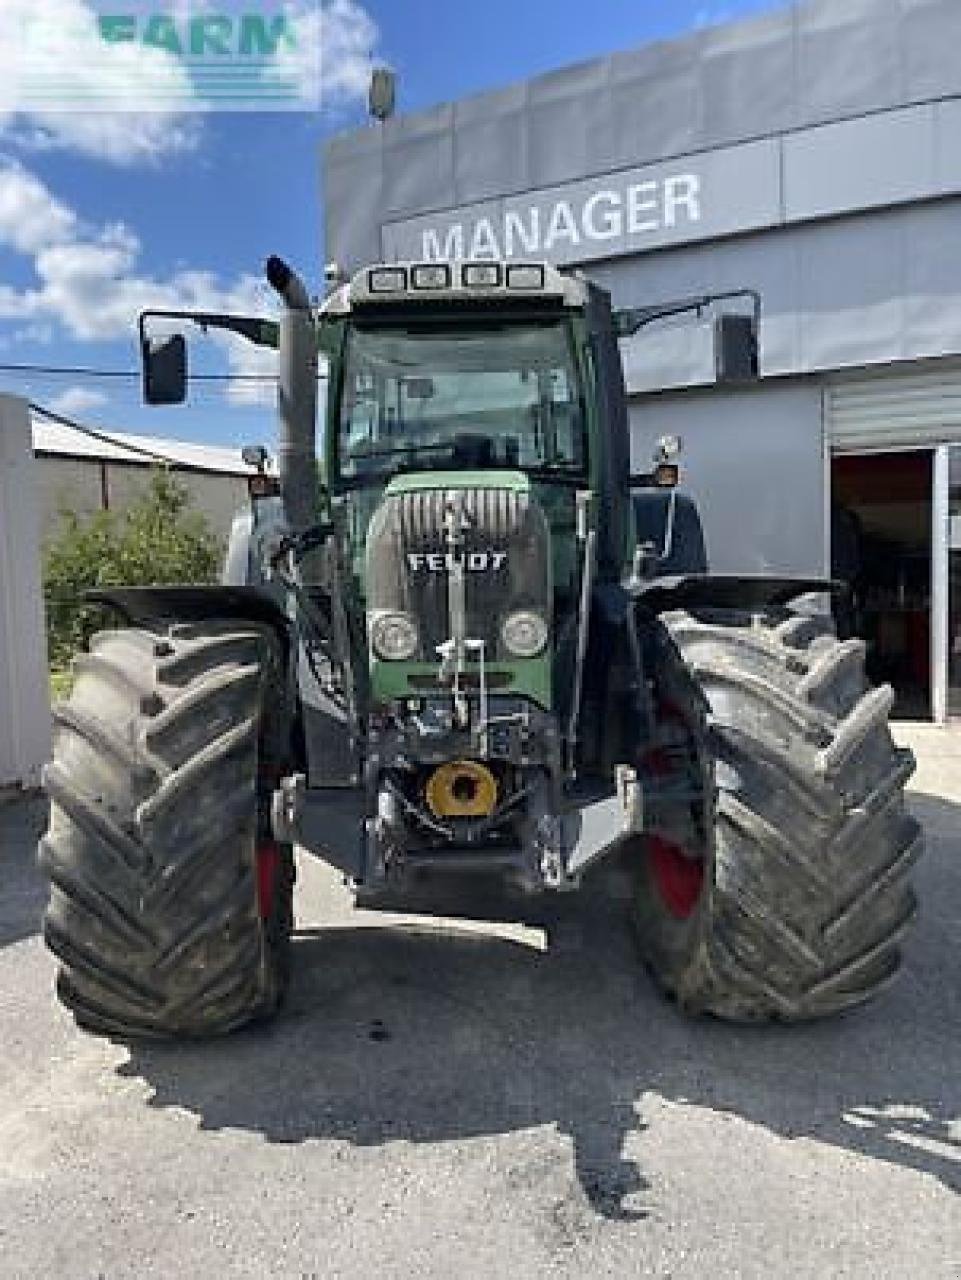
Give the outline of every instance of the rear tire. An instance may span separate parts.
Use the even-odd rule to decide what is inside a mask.
[[[655,677],[659,710],[655,740],[642,759],[651,828],[630,850],[636,866],[635,917],[642,954],[660,986],[685,1008],[739,1021],[809,1019],[835,1013],[873,997],[892,979],[900,963],[899,944],[917,912],[907,875],[923,849],[920,828],[904,807],[903,789],[914,768],[912,753],[895,749],[887,726],[893,692],[866,687],[862,641],[837,642],[829,621],[798,615],[760,620],[731,612],[699,618],[680,612],[662,616]]]
[[[50,826],[38,849],[40,865],[50,880],[50,898],[44,921],[45,941],[60,961],[57,993],[84,1028],[121,1037],[199,1036],[226,1032],[278,1008],[286,988],[293,885],[292,850],[269,839],[269,766],[278,749],[284,694],[276,643],[265,629],[234,623],[101,633],[77,663],[77,677],[71,701],[55,710],[55,752],[44,779],[51,802]]]

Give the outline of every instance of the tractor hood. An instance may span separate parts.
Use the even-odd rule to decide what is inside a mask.
[[[394,478],[368,526],[366,549],[367,616],[372,688],[375,698],[408,697],[447,686],[477,687],[482,667],[488,691],[525,695],[544,705],[549,703],[552,599],[550,538],[546,515],[522,472],[423,472]]]

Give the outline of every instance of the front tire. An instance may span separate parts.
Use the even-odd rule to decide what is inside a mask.
[[[235,622],[157,630],[102,632],[77,662],[75,687],[70,702],[56,709],[54,755],[44,777],[52,808],[49,828],[40,845],[39,861],[51,884],[43,936],[60,962],[57,993],[85,1029],[124,1037],[198,1036],[222,1033],[277,1009],[286,985],[293,879],[292,850],[272,843],[267,819],[269,788],[263,774],[278,740],[274,726],[284,690],[275,643],[265,630]]]
[[[895,749],[887,724],[893,696],[889,688],[868,689],[863,673],[865,645],[856,639],[839,644],[825,621],[800,615],[763,619],[731,613],[697,617],[680,611],[662,616],[656,665],[657,731],[642,761],[653,829],[631,849],[636,869],[634,912],[642,954],[659,985],[686,1009],[740,1021],[809,1019],[839,1012],[868,1000],[888,984],[900,964],[899,944],[917,913],[907,874],[922,851],[921,829],[905,809],[903,789],[915,766],[910,752]]]

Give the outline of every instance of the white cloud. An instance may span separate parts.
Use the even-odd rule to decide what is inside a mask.
[[[201,139],[203,113],[212,108],[192,78],[188,64],[171,51],[146,45],[141,40],[103,41],[90,0],[0,0],[0,134],[28,149],[64,148],[117,164],[143,163],[196,147]],[[318,68],[322,104],[336,107],[364,98],[379,32],[375,22],[356,0],[291,0],[284,6],[298,36],[296,49],[279,43],[272,68],[295,77],[303,109],[314,108],[318,99]],[[170,12],[179,23],[204,12],[209,0],[177,0]],[[95,110],[83,110],[83,102],[96,97]],[[38,84],[53,94],[52,98],[37,94]],[[118,10],[134,14],[136,7],[129,5]],[[109,109],[102,104],[105,92],[110,94]]]
[[[108,403],[108,397],[101,392],[85,386],[72,386],[57,395],[48,402],[48,407],[54,412],[69,417],[79,417]]]
[[[0,283],[0,319],[15,320],[39,333],[52,324],[75,340],[97,342],[132,339],[138,313],[146,308],[200,310],[266,316],[276,314],[277,302],[265,281],[247,273],[227,284],[210,271],[182,269],[163,279],[143,270],[141,241],[128,227],[118,224],[90,228],[19,163],[0,160],[0,245],[31,258],[36,282],[21,291]],[[273,352],[255,349],[241,339],[214,333],[212,338],[225,351],[231,371],[238,373],[274,374],[277,359]],[[273,394],[269,385],[239,383],[228,386],[230,398],[241,403],[262,402]]]
[[[272,59],[268,75],[280,77],[297,85],[301,102],[305,110],[315,110],[321,100],[322,34],[326,19],[324,13],[310,0],[297,0],[287,6],[287,15],[296,38],[294,43],[280,42]]]
[[[276,299],[263,280],[249,273],[226,283],[210,271],[182,269],[160,278],[144,266],[140,237],[123,224],[91,226],[21,163],[0,151],[0,245],[31,260],[35,280],[22,289],[0,281],[0,321],[16,322],[17,330],[4,334],[3,343],[21,340],[50,341],[56,332],[80,341],[132,340],[137,314],[145,308],[203,310],[269,315],[277,313]],[[34,147],[70,148],[83,154],[122,164],[149,161],[198,142],[197,122],[176,109],[152,113],[139,110],[143,87],[151,76],[178,76],[184,72],[166,53],[136,45],[106,45],[97,38],[88,0],[0,0],[0,138]],[[324,104],[338,106],[365,96],[379,30],[357,0],[326,0],[320,11],[308,0],[291,0],[288,9],[303,22],[298,56],[306,66],[322,64]],[[27,97],[17,72],[23,52],[18,23],[37,15],[52,23],[63,23],[87,42],[85,58],[49,62],[62,90],[67,81],[79,92],[108,71],[123,90],[115,112],[50,111]],[[213,333],[211,338],[225,351],[229,369],[237,375],[274,375],[277,356],[228,335]],[[235,404],[267,404],[276,395],[270,383],[235,381],[227,384],[226,397]],[[207,0],[177,0],[192,13]]]
[[[319,29],[322,97],[325,104],[337,105],[350,101],[364,100],[367,93],[374,54],[379,37],[378,27],[364,8],[353,0],[330,0],[323,7]]]
[[[74,213],[55,197],[48,190],[34,175],[15,163],[6,162],[0,170],[0,241],[21,253],[32,253],[46,247],[69,239],[75,232],[76,220]]]
[[[136,42],[107,44],[100,36],[96,16],[84,0],[3,0],[0,15],[0,130],[24,146],[49,148],[63,147],[116,163],[141,162],[194,145],[198,137],[197,121],[187,118],[171,94],[190,97],[190,83],[185,68],[171,53]],[[84,111],[82,103],[92,93],[102,93],[105,85],[111,85],[112,110]],[[40,85],[52,94],[47,100],[37,92]]]
[[[274,68],[289,74],[297,80],[304,102],[315,104],[319,97],[322,107],[336,107],[365,100],[379,34],[377,24],[356,0],[327,0],[322,6],[311,0],[297,0],[286,7],[296,33],[296,48],[281,44],[273,60]]]
[[[300,86],[300,95],[305,107],[337,110],[366,100],[373,65],[384,61],[377,54],[380,33],[377,23],[358,0],[288,0],[285,7],[296,35],[296,48],[281,43],[272,61],[274,70],[292,75]]]
[[[277,398],[276,386],[271,382],[246,380],[252,378],[275,377],[277,372],[277,357],[274,351],[253,346],[241,340],[227,340],[224,344],[227,350],[231,373],[236,376],[226,386],[225,397],[230,405],[246,408],[274,406]]]

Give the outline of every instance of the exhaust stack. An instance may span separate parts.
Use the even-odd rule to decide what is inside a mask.
[[[295,533],[311,527],[316,521],[316,427],[318,356],[315,324],[307,289],[300,277],[279,257],[271,256],[266,265],[267,280],[286,305],[280,322],[278,400],[279,431],[278,440],[278,461],[281,491],[287,523]]]

